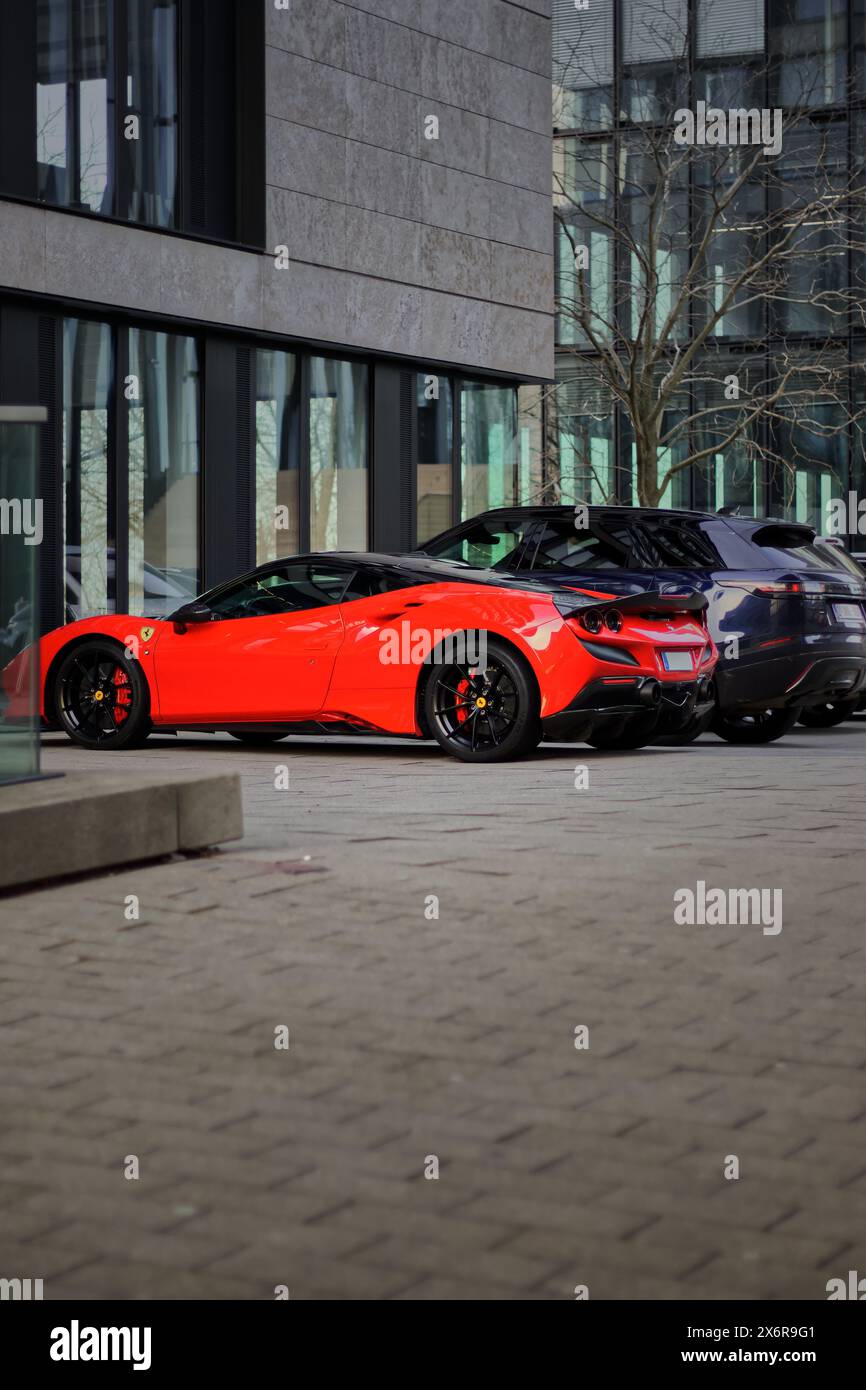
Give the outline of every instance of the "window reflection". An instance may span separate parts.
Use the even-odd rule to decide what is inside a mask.
[[[519,446],[516,388],[465,382],[462,388],[462,436],[461,459],[462,483],[462,515],[467,518],[487,509],[516,504],[526,499],[529,483],[529,458],[522,458]]]
[[[256,563],[260,564],[297,553],[300,548],[299,481],[300,431],[300,373],[295,355],[277,351],[261,350],[256,353]]]
[[[452,462],[453,418],[451,384],[446,378],[432,375],[416,377],[417,467],[417,539],[419,544],[449,527],[452,517]]]
[[[37,17],[36,117],[37,142],[38,196],[44,201],[76,209],[112,213],[113,152],[110,134],[114,98],[112,81],[113,47],[107,0],[38,0]]]
[[[128,424],[129,475],[129,612],[158,616],[172,611],[199,589],[199,487],[200,473],[198,353],[195,338],[132,328],[129,333]]]
[[[310,518],[311,546],[313,550],[351,549],[365,550],[367,543],[368,488],[367,442],[367,368],[362,364],[313,357],[310,367],[309,436],[311,488]]]
[[[114,498],[114,475],[109,466],[109,411],[114,368],[111,330],[107,324],[68,318],[63,324],[63,533],[65,541],[65,604],[67,621],[115,611]]]
[[[138,117],[138,138],[124,141],[124,148],[131,165],[130,201],[122,216],[152,225],[171,226],[175,224],[178,151],[177,0],[126,0],[128,32],[126,114]]]

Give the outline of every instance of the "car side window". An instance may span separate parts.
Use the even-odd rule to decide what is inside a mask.
[[[358,570],[352,575],[341,599],[341,603],[347,603],[355,600],[383,595],[396,590],[417,586],[428,581],[421,577],[395,571],[377,570]]]
[[[438,545],[425,547],[425,553],[440,559],[461,561],[476,568],[510,568],[514,553],[522,543],[531,523],[529,519],[514,518],[494,521],[489,519],[475,524]]]
[[[576,527],[573,520],[566,518],[556,518],[544,524],[539,534],[532,569],[610,570],[630,567],[631,553],[627,531],[617,535],[594,522],[587,528]]]
[[[688,518],[653,518],[642,518],[641,523],[658,557],[657,564],[666,568],[707,569],[724,568],[724,563],[703,522]]]
[[[314,562],[297,562],[277,569],[251,575],[222,591],[208,601],[210,609],[221,618],[232,619],[277,615],[317,608],[339,603],[347,584],[348,571],[340,567]]]

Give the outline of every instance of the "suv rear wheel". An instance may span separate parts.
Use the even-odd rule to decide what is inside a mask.
[[[732,743],[753,745],[769,743],[783,737],[793,727],[800,715],[802,706],[737,714],[726,714],[720,711],[716,713],[711,726],[712,731],[724,740]]]
[[[829,702],[803,709],[798,720],[801,724],[813,728],[826,728],[835,726],[842,723],[854,713],[859,703],[859,699],[838,702]]]

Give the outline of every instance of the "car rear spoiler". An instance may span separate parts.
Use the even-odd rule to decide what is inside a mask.
[[[663,616],[678,613],[702,613],[708,608],[707,596],[691,588],[673,593],[654,590],[623,596],[612,596],[603,600],[592,600],[579,591],[563,588],[555,592],[554,601],[559,611],[565,616],[578,613],[583,614],[594,609],[601,612],[614,608],[625,614],[652,616]]]

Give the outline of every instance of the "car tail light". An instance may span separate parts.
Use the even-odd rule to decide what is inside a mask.
[[[791,596],[803,596],[806,591],[805,581],[794,580],[774,581],[741,581],[719,580],[719,588],[738,589],[754,596],[768,597]]]
[[[606,611],[604,619],[605,625],[610,631],[617,633],[623,628],[623,620],[622,615],[616,608]]]
[[[601,614],[596,610],[592,610],[579,616],[579,620],[583,627],[589,632],[595,634],[600,632],[603,624]]]

